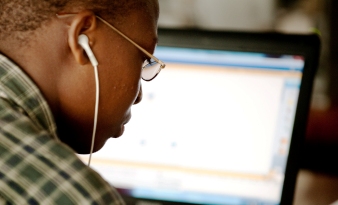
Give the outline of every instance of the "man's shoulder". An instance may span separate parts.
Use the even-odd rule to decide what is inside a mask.
[[[14,204],[27,204],[28,202],[34,204],[124,204],[115,189],[110,186],[102,177],[83,163],[77,156],[72,149],[51,137],[48,132],[35,126],[26,115],[4,98],[0,98],[0,195],[6,200]]]

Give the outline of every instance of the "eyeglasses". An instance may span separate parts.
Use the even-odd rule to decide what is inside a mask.
[[[160,60],[153,55],[148,52],[143,48],[136,43],[112,25],[105,20],[99,16],[96,15],[97,18],[105,24],[112,29],[131,43],[146,55],[149,59],[145,60],[142,66],[142,71],[141,75],[142,79],[146,81],[150,81],[154,79],[166,65]],[[57,14],[57,17],[61,18],[62,17],[72,16],[77,14]]]

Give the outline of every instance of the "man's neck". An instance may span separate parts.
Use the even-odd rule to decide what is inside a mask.
[[[30,40],[29,44],[24,44],[17,40],[8,38],[4,41],[0,43],[0,52],[4,55],[10,59],[22,69],[33,81],[38,87],[47,101],[54,115],[57,113],[57,105],[58,99],[57,95],[56,84],[58,77],[58,67],[61,64],[57,62],[57,53],[54,48],[50,48],[43,40]]]

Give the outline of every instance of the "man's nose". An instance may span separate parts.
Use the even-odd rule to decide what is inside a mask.
[[[134,103],[135,104],[139,104],[137,103],[141,102],[143,96],[142,89],[142,85],[140,85],[140,87],[138,95]]]

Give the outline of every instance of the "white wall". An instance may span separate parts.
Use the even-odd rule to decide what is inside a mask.
[[[274,24],[276,13],[276,0],[159,0],[161,9],[161,13],[159,21],[159,25],[162,27],[192,27],[192,26],[206,29],[221,30],[227,29],[228,30],[272,30]]]

